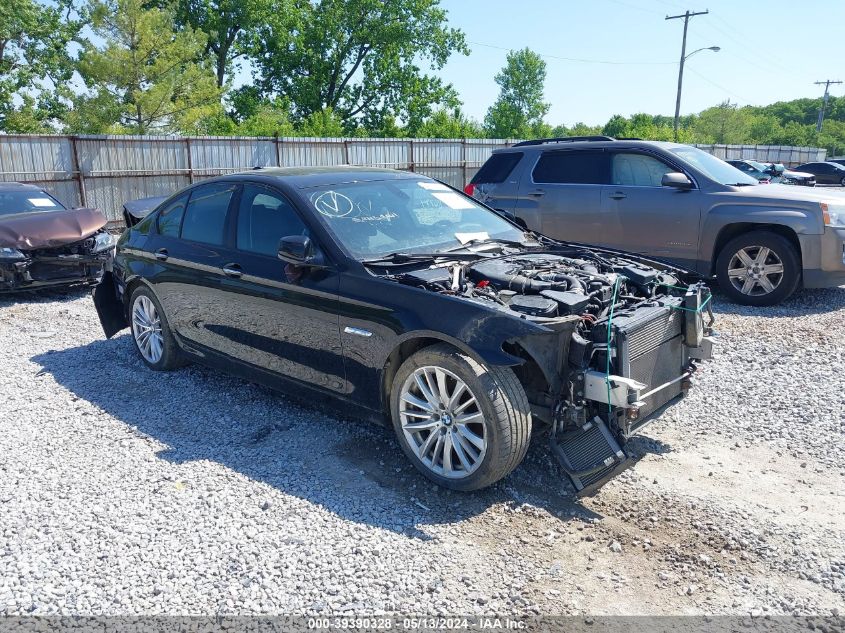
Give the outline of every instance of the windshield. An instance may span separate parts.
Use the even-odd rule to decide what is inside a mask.
[[[306,195],[320,218],[349,252],[358,259],[370,259],[393,253],[431,253],[454,249],[474,240],[490,240],[525,241],[522,231],[493,212],[476,203],[470,198],[432,180],[395,180],[358,183],[346,183],[315,188]]]
[[[726,185],[758,185],[758,180],[743,173],[738,169],[702,150],[689,146],[672,147],[670,151],[716,182]]]
[[[0,216],[5,215],[43,211],[49,211],[64,210],[64,207],[43,191],[32,190],[6,191],[0,191]]]

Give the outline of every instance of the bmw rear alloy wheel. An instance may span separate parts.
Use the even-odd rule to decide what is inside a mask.
[[[155,306],[150,298],[143,294],[138,294],[135,299],[132,309],[132,332],[138,349],[144,359],[151,364],[156,364],[161,360],[163,353],[163,341],[161,319]]]
[[[170,370],[185,364],[169,326],[167,318],[157,298],[149,287],[142,285],[135,288],[130,299],[129,321],[133,340],[143,362],[150,368],[157,371],[163,371]]]

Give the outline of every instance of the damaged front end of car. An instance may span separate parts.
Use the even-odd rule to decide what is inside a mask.
[[[105,264],[115,244],[115,238],[105,229],[106,219],[98,212],[91,210],[55,212],[5,218],[0,233],[0,291],[14,291],[36,289],[46,287],[79,284],[96,284],[102,276]]]
[[[502,350],[524,361],[513,369],[526,391],[534,419],[547,424],[552,452],[580,494],[590,493],[633,462],[624,447],[628,439],[689,391],[697,363],[712,358],[713,317],[708,286],[688,278],[684,271],[637,256],[573,245],[542,252],[526,251],[473,260],[452,259],[424,269],[393,276],[399,282],[485,304],[543,327],[541,333],[506,340]]]

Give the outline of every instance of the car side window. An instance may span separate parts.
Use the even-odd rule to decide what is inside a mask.
[[[662,187],[662,177],[668,173],[676,172],[677,170],[654,157],[645,154],[633,153],[615,153],[612,158],[611,181],[613,185],[627,186]]]
[[[237,225],[237,249],[244,251],[271,256],[277,255],[281,238],[293,235],[308,235],[308,230],[292,206],[279,194],[259,185],[245,184],[242,191],[238,212]]]
[[[542,184],[607,184],[607,156],[601,151],[551,151],[543,153],[534,168],[532,175],[533,183]]]
[[[178,237],[188,197],[186,193],[170,203],[158,213],[156,220],[158,233],[163,236]]]
[[[185,212],[181,233],[182,239],[218,246],[224,245],[226,241],[225,231],[226,219],[230,202],[237,185],[230,183],[215,183],[200,186],[192,190]]]

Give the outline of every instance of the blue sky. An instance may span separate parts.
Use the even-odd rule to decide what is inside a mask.
[[[546,100],[552,104],[547,119],[551,124],[603,123],[614,114],[630,115],[636,112],[673,115],[683,20],[665,20],[665,15],[709,9],[710,14],[690,19],[687,52],[702,47],[721,46],[721,52],[701,51],[686,62],[681,113],[697,112],[727,99],[742,105],[759,105],[802,97],[820,97],[824,87],[814,85],[814,80],[845,79],[845,53],[841,46],[845,21],[845,0],[773,0],[765,1],[710,0],[686,5],[678,0],[522,0],[442,0],[451,25],[464,31],[473,53],[468,57],[454,55],[439,75],[458,89],[467,114],[480,120],[499,92],[493,78],[505,62],[506,50],[527,47],[545,56],[547,64]],[[844,84],[831,87],[831,95],[845,95]],[[620,63],[584,63],[560,58],[581,59]]]

